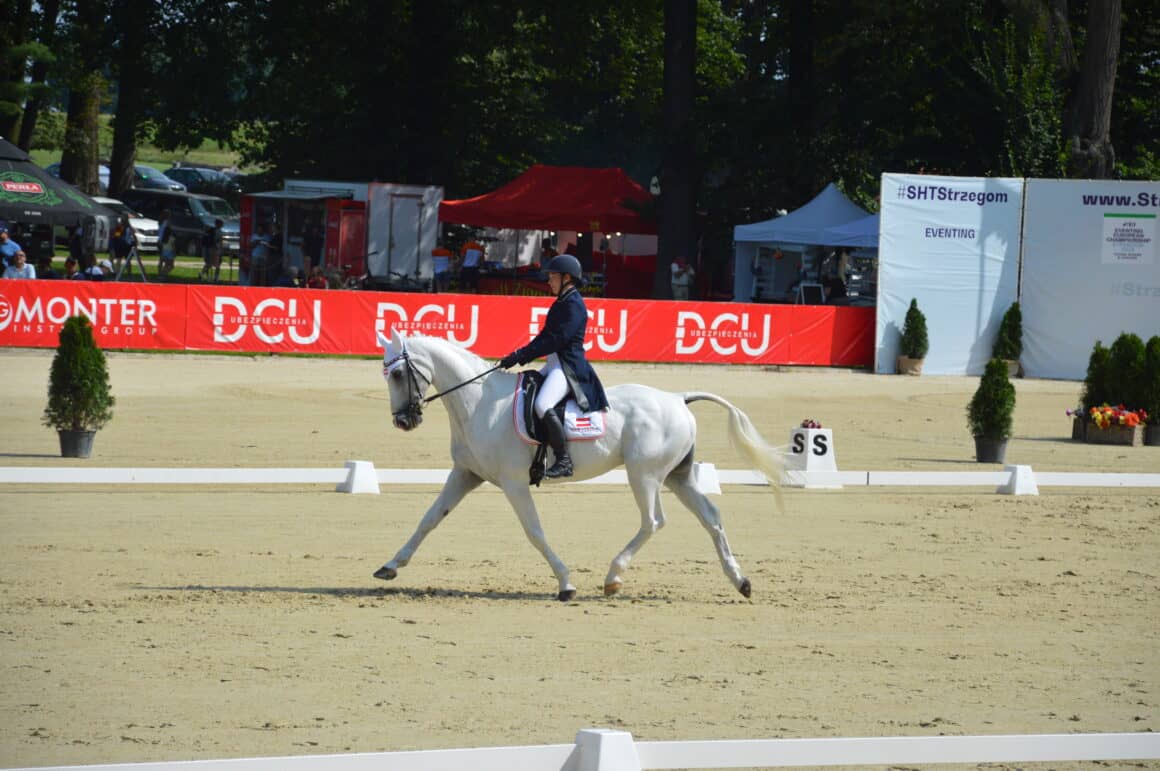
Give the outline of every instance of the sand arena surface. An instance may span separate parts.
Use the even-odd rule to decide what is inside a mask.
[[[609,562],[635,531],[639,518],[627,487],[552,488],[536,494],[548,541],[572,569],[578,600],[556,603],[556,582],[499,492],[487,486],[467,497],[390,584],[370,576],[408,537],[437,490],[423,486],[384,487],[384,496],[340,496],[325,486],[120,487],[2,485],[0,496],[0,765],[6,767],[570,742],[579,727],[620,727],[642,740],[1137,731],[1160,730],[1160,490],[1044,490],[1039,497],[998,496],[984,488],[787,490],[784,514],[760,488],[728,487],[718,503],[734,550],[755,591],[745,601],[724,578],[704,530],[670,493],[663,494],[669,524],[636,557],[618,597],[605,600],[600,589]],[[117,412],[86,462],[60,459],[55,433],[40,425],[51,351],[0,351],[4,388],[0,465],[340,467],[349,458],[371,459],[378,467],[447,468],[448,427],[441,407],[433,405],[418,433],[392,430],[378,361],[109,354]],[[834,429],[839,469],[985,470],[999,467],[975,463],[963,413],[977,378],[876,376],[854,372],[597,364],[606,384],[629,382],[719,393],[745,409],[772,444],[784,444],[792,427],[808,416]],[[1160,471],[1160,449],[1073,444],[1064,411],[1078,400],[1079,383],[1019,380],[1015,433],[1007,459],[1039,470]],[[727,444],[720,407],[698,402],[698,457],[726,469],[743,467]]]

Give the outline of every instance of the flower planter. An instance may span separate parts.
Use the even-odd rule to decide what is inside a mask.
[[[898,374],[913,375],[921,375],[923,360],[922,358],[912,358],[904,356],[897,356],[897,370]]]
[[[59,430],[58,433],[62,457],[77,458],[90,458],[95,431],[87,431]]]
[[[1160,425],[1148,425],[1145,431],[1144,444],[1150,446],[1160,446]]]
[[[1008,375],[1009,379],[1014,379],[1022,376],[1022,368],[1019,360],[1004,359],[1004,361],[1007,366]]]
[[[1080,441],[1082,442],[1086,440],[1086,431],[1090,423],[1085,419],[1077,417],[1073,419],[1072,439],[1076,441]]]
[[[1008,440],[1004,439],[991,439],[983,437],[974,437],[976,449],[976,456],[977,462],[984,463],[1003,463],[1004,461]]]
[[[1143,446],[1145,425],[1128,426],[1112,425],[1102,429],[1090,422],[1086,427],[1085,441],[1089,443],[1134,446]]]

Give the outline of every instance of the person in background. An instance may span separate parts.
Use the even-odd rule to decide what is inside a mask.
[[[250,262],[248,276],[250,286],[265,286],[267,282],[267,275],[271,245],[266,223],[259,223],[255,234],[250,237]]]
[[[36,274],[39,279],[58,279],[62,276],[54,269],[52,256],[46,254],[41,256],[38,261],[36,268]]]
[[[3,278],[8,279],[35,279],[37,276],[35,268],[31,264],[27,264],[25,252],[19,248],[14,254],[8,266],[3,270]]]
[[[68,227],[68,247],[69,255],[79,267],[84,264],[86,255],[82,226],[78,225]]]
[[[211,274],[213,283],[219,282],[220,272],[222,241],[222,232],[223,222],[220,218],[214,220],[214,225],[206,229],[202,239],[203,268],[199,274],[199,279],[206,281],[210,280]]]
[[[302,283],[299,274],[299,270],[297,266],[291,265],[284,268],[274,285],[275,287],[292,288],[302,288]]]
[[[448,292],[450,285],[452,252],[441,244],[432,250],[434,281],[434,288],[436,292],[441,293]]]
[[[22,250],[20,244],[13,240],[10,236],[7,225],[0,224],[0,261],[2,261],[0,268],[6,268],[11,262],[17,252]]]
[[[114,273],[118,273],[122,268],[123,261],[128,260],[136,244],[136,237],[128,218],[121,218],[110,237],[109,246],[109,254],[112,259]]]
[[[96,264],[88,268],[85,272],[87,279],[93,281],[99,281],[112,280],[114,276],[114,272],[112,264],[108,259],[102,259]]]
[[[314,289],[328,289],[329,285],[321,265],[315,265],[310,269],[310,274],[306,282],[306,287]]]
[[[460,289],[464,292],[478,292],[479,271],[483,260],[485,250],[483,245],[473,239],[465,243],[461,250],[462,260],[460,272]]]
[[[65,273],[64,278],[71,280],[86,280],[90,277],[84,272],[80,268],[78,259],[70,256],[65,260]]]
[[[322,253],[325,239],[322,227],[316,224],[310,224],[303,237],[303,252],[306,265],[305,270],[312,275],[314,266],[322,266]]]
[[[158,268],[158,277],[163,280],[167,278],[168,274],[174,270],[177,247],[177,237],[169,222],[170,214],[169,210],[165,209],[160,214],[158,230],[158,253],[159,257]]]
[[[688,300],[695,273],[693,269],[683,257],[677,257],[671,265],[671,285],[674,300]]]

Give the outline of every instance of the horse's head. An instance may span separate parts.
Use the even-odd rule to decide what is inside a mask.
[[[383,377],[387,381],[394,426],[407,432],[416,428],[422,423],[423,396],[431,384],[431,378],[424,373],[411,354],[404,339],[396,330],[392,329],[390,340],[377,332],[377,338],[384,351]]]

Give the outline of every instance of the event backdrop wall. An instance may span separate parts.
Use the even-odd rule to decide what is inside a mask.
[[[1157,253],[1158,217],[1160,213],[1160,182],[1134,182],[1031,179],[1027,181],[1022,254],[1022,306],[1024,325],[1023,367],[1028,376],[1082,380],[1094,342],[1099,340],[1108,345],[1123,332],[1133,332],[1145,339],[1160,332],[1160,257]]]
[[[894,373],[905,315],[912,297],[926,316],[930,347],[923,366],[924,374],[980,374],[985,368],[1001,318],[1017,296],[1023,180],[1015,178],[970,178],[886,173],[882,176],[875,365],[877,373]]]
[[[92,318],[97,345],[110,348],[340,354],[379,354],[375,333],[395,328],[404,333],[444,337],[480,355],[497,359],[527,342],[541,327],[554,298],[490,295],[359,292],[202,285],[166,285],[76,281],[0,280],[0,346],[48,347],[57,345],[60,328],[69,316],[80,313]],[[873,309],[827,306],[780,306],[587,298],[589,321],[585,346],[593,360],[869,367],[873,356]]]

